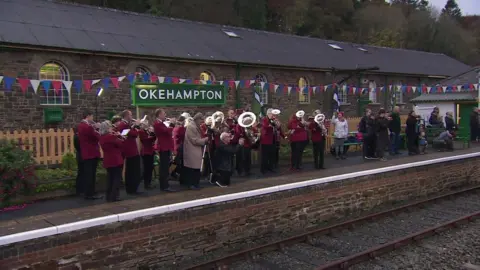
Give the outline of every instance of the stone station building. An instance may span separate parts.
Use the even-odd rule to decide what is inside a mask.
[[[161,76],[210,81],[247,80],[256,80],[255,86],[264,83],[286,84],[303,87],[339,83],[362,87],[374,88],[385,85],[410,85],[433,84],[448,77],[468,71],[471,67],[445,55],[432,53],[354,44],[240,28],[145,15],[95,7],[38,0],[0,0],[0,76],[39,80],[91,80],[137,74],[140,80],[145,73]],[[98,100],[95,92],[77,91],[72,88],[70,93],[63,84],[61,91],[45,91],[41,86],[36,93],[30,87],[23,93],[17,80],[11,89],[6,89],[5,84],[0,84],[0,121],[3,129],[23,129],[59,127],[71,127],[80,121],[82,109],[98,107],[99,120],[128,108],[133,109],[129,81],[124,80],[118,89],[111,85]],[[280,108],[287,115],[301,108],[309,113],[319,108],[326,112],[331,111],[333,91],[277,93],[261,90],[257,86],[262,102],[270,107]],[[226,89],[226,101],[224,105],[207,106],[167,106],[168,115],[175,116],[184,111],[214,111],[229,108],[241,108],[254,103],[254,87],[242,86]],[[366,100],[370,100],[373,107],[389,106],[389,92],[376,91],[366,94],[352,93],[339,86],[338,93],[342,110],[350,116],[358,116]],[[399,92],[396,97],[397,103],[409,108],[408,101],[418,94]],[[45,123],[46,115],[53,110],[61,113],[61,122]]]

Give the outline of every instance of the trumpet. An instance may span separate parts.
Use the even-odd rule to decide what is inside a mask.
[[[242,127],[244,128],[246,136],[252,144],[254,144],[259,140],[259,136],[254,134],[253,133],[251,129],[251,128],[254,124],[256,120],[256,116],[254,113],[250,112],[243,112],[238,118],[238,124]]]

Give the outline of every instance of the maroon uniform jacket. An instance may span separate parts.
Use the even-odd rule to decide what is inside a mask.
[[[293,142],[298,142],[307,141],[308,139],[308,135],[307,131],[301,121],[296,118],[295,119],[291,119],[288,124],[288,129],[290,130],[294,130],[293,134],[290,135],[290,141]]]
[[[246,135],[245,128],[244,128],[237,124],[235,128],[234,136],[232,142],[232,143],[236,144],[238,143],[240,138],[242,138],[244,139],[244,143],[243,147],[248,148],[249,148],[252,146],[253,142],[250,141],[248,136]],[[252,128],[252,132],[256,132],[255,128]]]
[[[168,151],[173,151],[174,149],[173,137],[172,136],[173,129],[172,127],[168,127],[160,120],[158,118],[155,122],[154,127],[154,131],[157,138],[157,150],[161,152]]]
[[[125,136],[127,137],[123,143],[123,153],[126,158],[134,157],[139,155],[138,148],[136,140],[139,134],[137,130],[132,128],[131,127],[126,121],[122,120],[116,129],[118,132],[122,133],[123,130],[128,129],[130,130],[128,134]]]
[[[309,123],[309,129],[311,132],[311,138],[312,142],[320,142],[325,139],[324,138],[322,134],[322,130],[316,122],[313,121]]]
[[[118,137],[114,135],[109,133],[101,136],[100,139],[100,144],[102,148],[103,152],[103,167],[106,168],[118,167],[123,166],[123,162],[124,160],[122,151],[123,145],[123,141],[118,138]]]
[[[179,148],[182,147],[185,137],[186,128],[183,126],[176,126],[173,130],[174,148],[174,152],[177,153],[178,153]]]
[[[225,122],[228,126],[230,131],[233,131],[231,130],[235,131],[237,125],[235,124],[235,120],[232,118],[227,118],[225,121]]]
[[[265,145],[269,145],[275,143],[275,140],[280,141],[280,137],[284,137],[282,131],[280,127],[276,127],[277,130],[274,130],[274,127],[271,126],[268,117],[264,117],[262,121],[261,132],[261,144]],[[274,135],[276,131],[281,136],[278,136]]]
[[[139,133],[139,137],[142,144],[141,155],[153,155],[154,153],[154,146],[156,139],[156,137],[154,136],[149,136],[149,132],[148,134],[144,129],[138,131]]]
[[[80,145],[80,148],[82,160],[87,160],[91,159],[100,158],[100,147],[98,143],[99,142],[100,134],[95,131],[94,127],[89,124],[85,121],[81,121],[77,128],[79,141]]]

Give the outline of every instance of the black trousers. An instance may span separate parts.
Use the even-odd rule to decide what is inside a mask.
[[[292,142],[290,143],[291,151],[291,168],[300,169],[302,164],[302,159],[304,150],[307,143],[306,141],[302,141],[300,142]]]
[[[75,184],[76,190],[76,194],[79,195],[84,193],[85,191],[85,185],[84,166],[84,162],[80,159],[77,156],[77,167],[76,186]]]
[[[372,134],[373,135],[368,135],[364,134],[363,140],[363,144],[362,149],[364,158],[365,157],[375,157],[376,155],[376,147],[375,149],[376,141],[376,136]]]
[[[251,157],[251,149],[247,147],[242,147],[236,154],[236,166],[237,172],[240,176],[243,173],[249,174],[251,169],[251,162],[252,164]]]
[[[85,197],[90,197],[95,195],[95,194],[96,172],[98,164],[98,159],[97,158],[93,159],[88,159],[83,161],[83,171],[84,169],[83,185],[85,189],[85,194],[84,192]]]
[[[169,188],[168,176],[169,178],[169,169],[170,165],[171,155],[170,151],[162,151],[160,152],[159,153],[160,160],[159,169],[159,178],[160,190],[164,190]]]
[[[153,169],[154,169],[154,155],[143,155],[142,157],[143,165],[144,173],[143,171],[144,187],[146,188],[151,186]]]
[[[137,192],[138,190],[138,186],[140,182],[141,174],[141,157],[139,156],[135,156],[133,157],[129,157],[124,160],[126,160],[125,169],[125,184],[126,192],[129,194],[133,194]]]
[[[278,168],[279,162],[280,143],[274,143],[274,150],[273,159],[272,164],[273,162],[273,168]]]
[[[230,171],[226,171],[218,170],[216,176],[217,180],[221,185],[225,186],[229,186],[231,182],[231,173]]]
[[[324,167],[324,163],[325,147],[325,140],[323,139],[319,142],[313,142],[313,147],[314,161],[314,165],[316,169],[319,169]]]
[[[205,153],[205,155],[203,165],[203,174],[202,172],[201,176],[208,176],[215,171],[215,168],[211,168],[214,166],[213,160],[214,162],[214,151],[211,147],[209,152],[209,148]],[[208,147],[207,145],[206,147]]]
[[[122,176],[123,164],[122,166],[107,168],[107,173],[108,179],[106,193],[106,201],[112,202],[113,201],[117,200],[119,197],[120,192],[120,187],[122,180]]]
[[[184,166],[182,170],[182,174],[184,178],[185,184],[185,185],[189,186],[193,186],[198,187],[200,182],[201,174],[200,169],[195,169],[187,167]]]
[[[470,129],[471,141],[476,141],[477,139],[480,134],[479,133],[479,128],[476,126],[470,126]]]
[[[419,153],[418,140],[418,136],[414,135],[407,135],[407,148],[409,153]]]
[[[268,170],[273,170],[274,162],[275,149],[275,145],[273,144],[262,144],[261,147],[261,172],[264,173]]]

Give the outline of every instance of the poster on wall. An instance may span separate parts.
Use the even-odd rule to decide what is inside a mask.
[[[185,84],[146,83],[134,83],[131,91],[132,99],[132,104],[137,107],[160,106],[201,106],[224,105],[226,101],[225,94],[226,93],[225,86],[221,85],[207,85]]]

